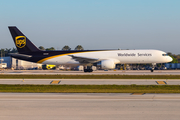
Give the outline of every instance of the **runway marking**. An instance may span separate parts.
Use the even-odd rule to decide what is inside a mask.
[[[47,81],[58,80],[73,81],[78,81],[76,80],[81,81],[120,81],[124,82],[129,81],[127,82],[131,81],[130,82],[138,81],[147,82],[145,81],[151,82],[155,81],[155,82],[159,80],[164,81],[162,80],[167,81],[167,79],[62,79],[64,78],[58,79],[54,79],[56,78],[50,79],[30,79],[26,78],[26,79],[23,80],[30,81]],[[14,78],[15,79],[11,78],[13,79],[0,78],[0,81],[21,81],[24,79],[20,79]],[[168,79],[168,81],[174,82],[178,82],[176,81],[180,82],[180,79]]]
[[[51,84],[58,84],[62,81],[56,80],[54,80],[49,83]]]
[[[130,95],[144,95],[146,93],[133,93]]]
[[[11,101],[41,101],[42,100],[47,101],[51,100],[58,101],[68,101],[66,100],[71,101],[84,101],[82,100],[87,101],[118,101],[116,100],[123,101],[127,101],[125,100],[132,101],[140,101],[138,100],[145,101],[153,101],[158,100],[156,101],[162,100],[160,101],[164,100],[162,101],[175,100],[173,101],[177,100],[175,101],[180,101],[180,99],[154,99],[150,98],[152,99],[0,99],[0,101],[8,101],[6,100]]]
[[[168,84],[164,81],[156,81],[157,84]]]

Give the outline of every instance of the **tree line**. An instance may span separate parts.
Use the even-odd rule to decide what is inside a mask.
[[[0,49],[0,57],[3,56],[1,57],[5,57],[9,56],[9,53],[17,53],[18,52],[16,48],[11,48],[13,49],[9,48],[11,49],[6,48],[4,49]],[[46,51],[52,51],[57,50],[53,47],[47,48],[45,48],[42,46],[37,47],[41,50]],[[71,50],[71,48],[67,45],[65,45],[62,49],[62,50],[67,51]],[[84,49],[81,45],[77,45],[74,50],[84,50]]]
[[[45,51],[50,51],[57,50],[53,47],[47,48],[45,49],[43,46],[39,46],[39,49]],[[70,51],[72,49],[67,45],[66,45],[61,49],[65,51]],[[74,50],[84,50],[84,49],[81,45],[77,45]]]
[[[174,60],[170,63],[180,63],[180,54],[176,55],[171,53],[171,52],[166,53]]]
[[[0,49],[0,56],[4,57],[9,56],[9,53],[17,53],[18,52],[16,48],[11,48],[13,49],[9,48],[11,49],[6,48],[4,49]]]

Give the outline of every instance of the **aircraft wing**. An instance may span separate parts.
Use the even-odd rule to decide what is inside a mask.
[[[97,58],[92,58],[79,56],[70,55],[68,55],[72,57],[72,60],[73,58],[76,62],[77,61],[82,64],[93,63],[95,63],[101,60]]]

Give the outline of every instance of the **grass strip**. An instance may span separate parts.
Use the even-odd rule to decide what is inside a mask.
[[[180,93],[180,85],[0,85],[0,92],[12,92],[29,93]]]
[[[1,74],[0,77],[0,79],[24,79],[22,78],[27,79],[180,79],[180,75],[58,75],[60,74],[54,75],[13,75]]]

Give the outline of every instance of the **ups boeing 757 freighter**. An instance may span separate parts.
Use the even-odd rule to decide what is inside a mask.
[[[86,66],[84,70],[84,72],[91,72],[93,71],[91,67],[92,65],[96,65],[100,63],[102,69],[114,69],[116,64],[129,64],[146,63],[150,63],[153,65],[157,63],[164,63],[171,62],[172,60],[173,59],[164,52],[159,50],[82,50],[76,51],[78,50],[66,51],[43,51],[39,49],[15,26],[10,26],[9,29],[13,39],[18,51],[18,53],[11,53],[10,55],[14,58],[32,62],[44,64],[51,64],[59,66],[60,65],[74,65],[74,64]],[[151,73],[154,69],[152,68]]]

